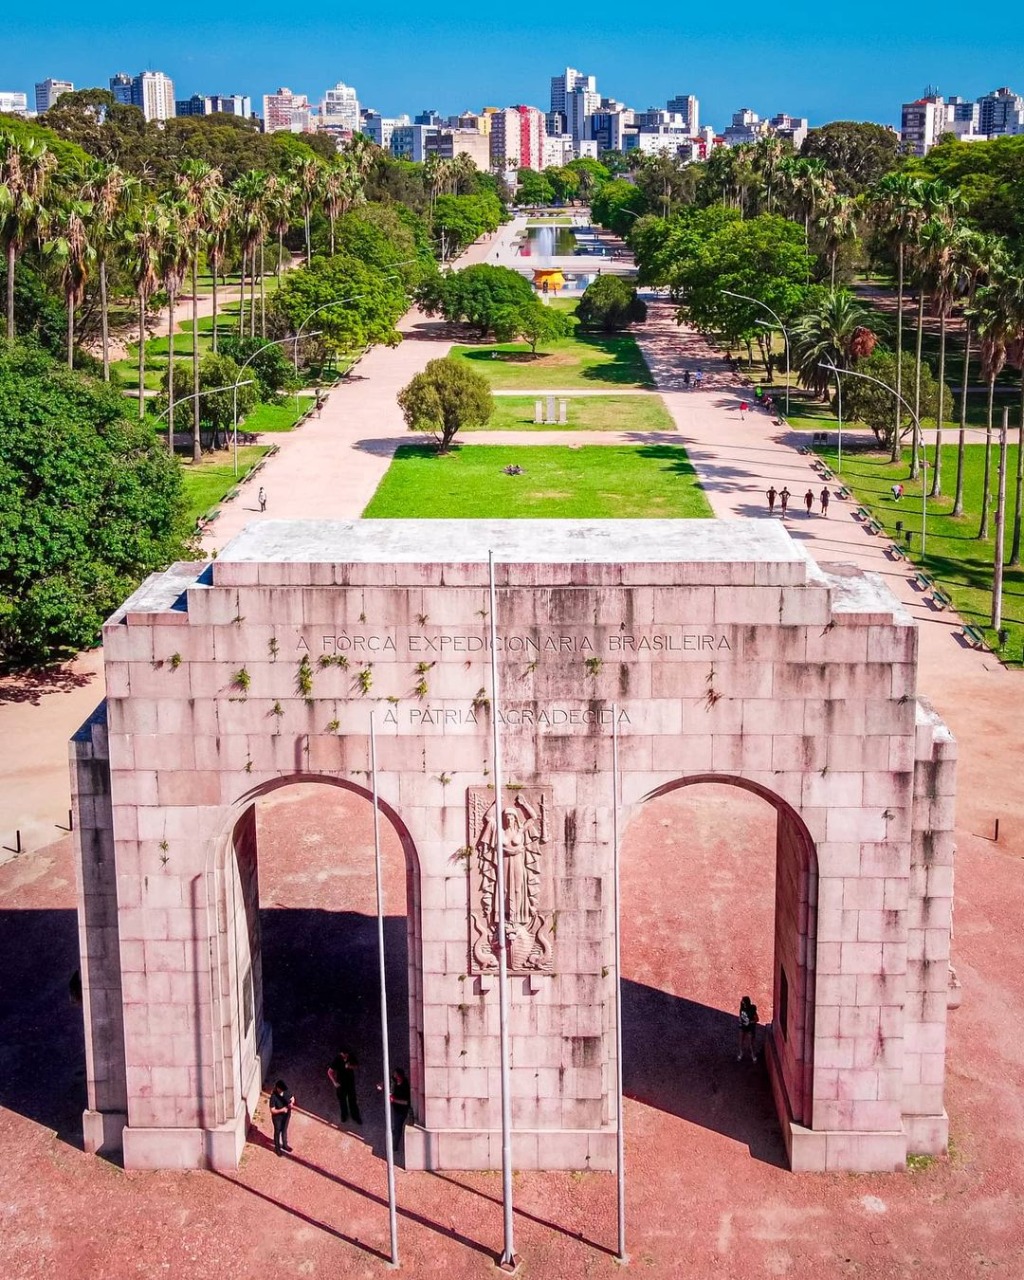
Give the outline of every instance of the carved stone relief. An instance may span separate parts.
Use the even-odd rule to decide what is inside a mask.
[[[551,911],[545,907],[550,879],[549,859],[551,790],[543,787],[506,788],[501,809],[503,855],[505,866],[505,927],[508,971],[513,973],[550,972],[552,965]],[[498,970],[497,808],[492,787],[468,787],[467,791],[468,844],[470,863],[470,971],[477,974]]]

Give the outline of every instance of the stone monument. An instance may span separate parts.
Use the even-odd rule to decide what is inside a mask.
[[[126,1168],[236,1167],[273,1051],[262,1005],[254,800],[287,782],[314,779],[368,795],[368,729],[374,711],[381,810],[399,834],[407,862],[411,1078],[417,1122],[406,1134],[406,1163],[417,1168],[499,1167],[495,830],[504,834],[515,1164],[521,1168],[610,1169],[615,1159],[611,731],[617,727],[621,776],[620,828],[646,799],[690,782],[723,781],[762,795],[778,812],[773,1017],[766,1053],[775,1101],[794,1170],[887,1170],[947,1144],[943,1094],[952,880],[955,746],[943,723],[916,694],[917,628],[880,579],[845,565],[816,565],[778,524],[765,521],[521,521],[262,522],[248,527],[212,564],[179,564],[145,582],[103,628],[107,698],[72,741],[89,1104],[84,1129],[89,1150],[122,1150]],[[496,557],[499,702],[491,705],[488,550]],[[492,716],[502,732],[505,788],[493,794]]]

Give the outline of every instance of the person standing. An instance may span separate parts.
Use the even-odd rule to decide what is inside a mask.
[[[826,485],[822,489],[820,495],[821,515],[827,519],[830,497],[830,493]]]
[[[361,1125],[361,1115],[356,1097],[355,1082],[355,1074],[357,1063],[354,1056],[346,1049],[341,1049],[328,1069],[327,1075],[335,1090],[339,1108],[341,1125],[348,1123],[350,1115],[353,1123]]]
[[[697,390],[702,389],[703,379],[703,372],[702,368],[698,368],[695,372],[694,377],[695,385]]]
[[[812,511],[814,499],[813,489],[809,488],[806,492],[804,498],[807,516],[809,517]]]
[[[737,1061],[742,1061],[745,1048],[749,1050],[752,1062],[757,1063],[756,1029],[758,1022],[758,1014],[756,1005],[751,1002],[750,997],[745,995],[741,1000],[738,1019],[739,1035],[739,1051],[737,1055]]]
[[[791,497],[790,491],[784,486],[779,495],[782,518],[786,518],[789,498]]]
[[[683,383],[686,390],[689,390],[691,385],[691,375],[689,369],[685,369],[683,376]]]
[[[275,1153],[279,1156],[284,1152],[292,1152],[293,1148],[288,1144],[288,1130],[291,1114],[296,1099],[289,1093],[286,1083],[279,1079],[275,1084],[269,1103],[272,1120]]]
[[[411,1096],[410,1083],[403,1068],[395,1068],[392,1073],[389,1097],[393,1150],[397,1156],[404,1134],[404,1130],[411,1110]],[[383,1090],[383,1085],[378,1085],[378,1090]]]
[[[745,400],[741,400],[739,406],[741,421],[745,421],[748,405]]]
[[[267,500],[265,489],[261,486],[258,492],[258,499],[260,512],[264,514],[266,510]]]
[[[893,499],[895,502],[899,502],[903,495],[904,489],[902,483],[898,483],[891,486],[891,491],[893,495]]]
[[[770,517],[774,512],[774,508],[777,496],[777,492],[773,485],[766,492],[766,496],[768,503]]]

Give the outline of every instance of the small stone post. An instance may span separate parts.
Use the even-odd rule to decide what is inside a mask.
[[[567,425],[567,400],[563,398],[559,400],[558,405],[559,414],[558,421],[560,425]]]

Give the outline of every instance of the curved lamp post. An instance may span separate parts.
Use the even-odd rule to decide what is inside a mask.
[[[840,370],[832,362],[820,362],[819,367],[830,372],[836,377],[838,386],[842,377],[855,377],[872,383],[891,393],[906,409],[913,420],[915,433],[922,442],[921,454],[922,472],[922,517],[921,546],[922,558],[926,551],[927,483],[927,453],[924,446],[919,417],[904,398],[886,383],[871,375],[848,369]]]
[[[254,351],[245,361],[240,368],[236,381],[233,385],[233,435],[234,471],[236,478],[238,473],[238,446],[237,439],[238,417],[237,392],[240,386],[248,385],[255,380],[241,381],[242,375],[254,359],[272,346],[295,341],[294,337],[288,337],[269,341]]]
[[[232,390],[234,399],[235,413],[235,473],[237,477],[237,390],[239,386],[250,385],[256,380],[250,378],[244,382],[237,382],[214,388],[208,388],[199,392],[199,397],[223,391]],[[159,423],[170,411],[170,406],[154,419],[154,423]],[[171,441],[171,448],[173,451],[173,441]]]
[[[788,421],[790,409],[790,342],[788,332],[777,313],[761,300],[732,291],[723,289],[719,291],[724,295],[747,301],[762,308],[770,314],[783,334],[785,343],[786,365],[785,412]]]

